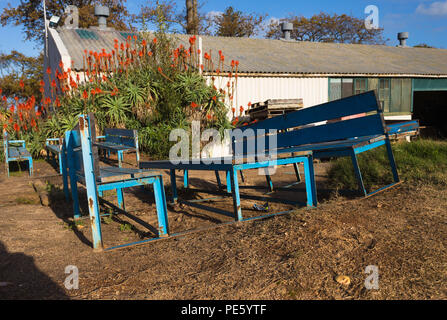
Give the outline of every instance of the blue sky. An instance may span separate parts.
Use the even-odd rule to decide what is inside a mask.
[[[343,0],[316,0],[310,1],[288,0],[258,0],[254,1],[238,0],[198,0],[203,4],[202,12],[220,12],[230,5],[239,10],[251,13],[268,14],[268,18],[279,19],[290,15],[303,15],[308,17],[321,12],[342,14],[343,13],[351,14],[357,17],[366,17],[365,8],[369,5],[376,5],[379,10],[379,25],[385,29],[384,34],[386,39],[390,39],[387,45],[397,45],[397,32],[407,31],[411,34],[407,45],[413,45],[424,43],[440,48],[447,49],[447,0],[432,1],[428,0]],[[9,26],[0,27],[0,52],[6,53],[14,49],[29,55],[37,55],[39,51],[32,42],[25,42],[21,28]],[[142,4],[147,2],[144,0],[127,0],[128,9],[133,13],[138,13]],[[10,2],[13,6],[20,2],[19,0],[0,0],[0,11]],[[184,6],[184,0],[176,0],[179,5]],[[68,5],[72,1],[66,1]]]

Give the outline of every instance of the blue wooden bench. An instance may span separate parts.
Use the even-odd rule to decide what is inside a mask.
[[[289,131],[278,137],[277,145],[279,149],[285,149],[291,152],[312,151],[314,158],[351,157],[360,191],[365,196],[370,196],[400,183],[390,141],[390,131],[395,130],[386,126],[383,113],[374,90],[361,94],[312,107],[300,110],[272,118],[244,127],[244,130],[271,129],[283,130],[287,129]],[[391,170],[394,182],[375,191],[368,193],[365,188],[361,172],[358,163],[358,154],[381,146],[386,147]],[[357,116],[355,119],[340,120],[351,116]]]
[[[53,163],[57,162],[59,169],[59,173],[63,175],[62,160],[62,151],[63,139],[61,138],[48,138],[47,140],[46,138],[46,143],[45,147],[47,151],[47,160],[50,161],[50,157],[52,154],[53,158]],[[57,160],[56,162],[56,158],[57,156]]]
[[[117,129],[112,129],[108,128],[110,129],[105,129],[104,136],[97,137],[97,141],[93,144],[103,151],[105,157],[110,157],[110,153],[116,153],[119,163],[119,167],[122,167],[122,162],[124,159],[124,153],[135,152],[136,156],[137,167],[140,159],[139,153],[138,140],[138,134],[137,130]]]
[[[408,137],[417,136],[419,133],[420,128],[419,121],[417,120],[413,120],[411,121],[403,122],[391,124],[386,127],[388,127],[388,131],[390,138],[394,140],[403,137]]]
[[[31,155],[26,148],[26,144],[24,140],[9,140],[9,136],[8,132],[4,130],[3,133],[3,140],[4,154],[7,174],[9,178],[10,175],[9,170],[9,162],[15,162],[28,161],[29,175],[32,176],[33,174],[33,160]]]
[[[123,189],[138,186],[153,185],[158,219],[158,233],[157,237],[145,241],[151,241],[167,237],[169,234],[167,210],[162,174],[156,171],[150,171],[130,168],[108,167],[99,167],[98,150],[93,143],[95,140],[95,124],[93,115],[81,115],[79,118],[79,124],[74,130],[66,132],[63,147],[62,157],[64,177],[64,189],[68,189],[68,176],[70,179],[70,185],[73,202],[74,218],[77,219],[81,218],[80,212],[77,187],[78,182],[84,185],[87,190],[89,213],[93,237],[93,247],[97,250],[104,250],[101,229],[101,217],[99,209],[99,197],[101,197],[104,191],[111,190],[116,190],[117,195],[118,205],[121,210],[125,210],[123,193]],[[140,242],[118,246],[123,247],[145,242],[140,240]],[[117,248],[117,247],[104,249],[109,250]]]

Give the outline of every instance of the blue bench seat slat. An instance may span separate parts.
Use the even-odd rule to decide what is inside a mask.
[[[106,128],[104,132],[105,132],[105,135],[118,136],[133,138],[135,138],[137,135],[135,131],[135,130],[124,129]]]
[[[17,159],[22,158],[26,158],[31,157],[31,154],[29,152],[29,151],[22,147],[9,147],[8,150],[9,158],[13,158]]]
[[[49,149],[52,152],[58,154],[61,152],[61,145],[50,144],[46,146],[48,150]]]
[[[124,150],[135,150],[136,148],[123,145],[119,145],[109,142],[97,142],[93,144],[98,147],[104,149],[117,150],[115,151]]]

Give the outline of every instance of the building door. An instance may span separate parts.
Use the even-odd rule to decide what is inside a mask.
[[[413,118],[419,120],[421,126],[427,127],[426,132],[433,135],[446,138],[447,136],[447,79],[414,79],[413,84]]]

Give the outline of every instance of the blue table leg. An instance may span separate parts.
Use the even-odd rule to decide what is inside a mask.
[[[232,189],[233,201],[234,207],[234,211],[235,219],[238,221],[242,221],[243,219],[241,207],[240,197],[239,190],[238,178],[237,171],[239,170],[233,169],[232,168],[232,172],[227,171],[230,172],[230,178]]]
[[[218,188],[221,189],[222,187],[221,179],[220,178],[219,171],[216,170],[215,173],[216,179],[218,184]]]
[[[265,175],[267,183],[269,188],[269,192],[273,192],[274,190],[273,183],[269,174],[268,173],[268,168],[266,168],[265,171],[266,175]]]
[[[118,205],[120,209],[125,210],[124,198],[123,193],[123,189],[119,188],[116,189],[117,195]]]
[[[177,203],[178,199],[177,191],[176,180],[175,169],[171,169],[170,172],[171,181],[172,195],[172,200],[174,204]]]
[[[226,174],[226,180],[227,192],[230,193],[232,192],[232,188],[231,177],[232,173],[229,171],[227,171]]]
[[[189,188],[189,174],[188,170],[184,170],[184,188]]]
[[[306,186],[307,202],[307,206],[312,207],[316,207],[317,205],[317,196],[315,180],[313,161],[313,156],[305,157],[304,164],[305,182]]]

